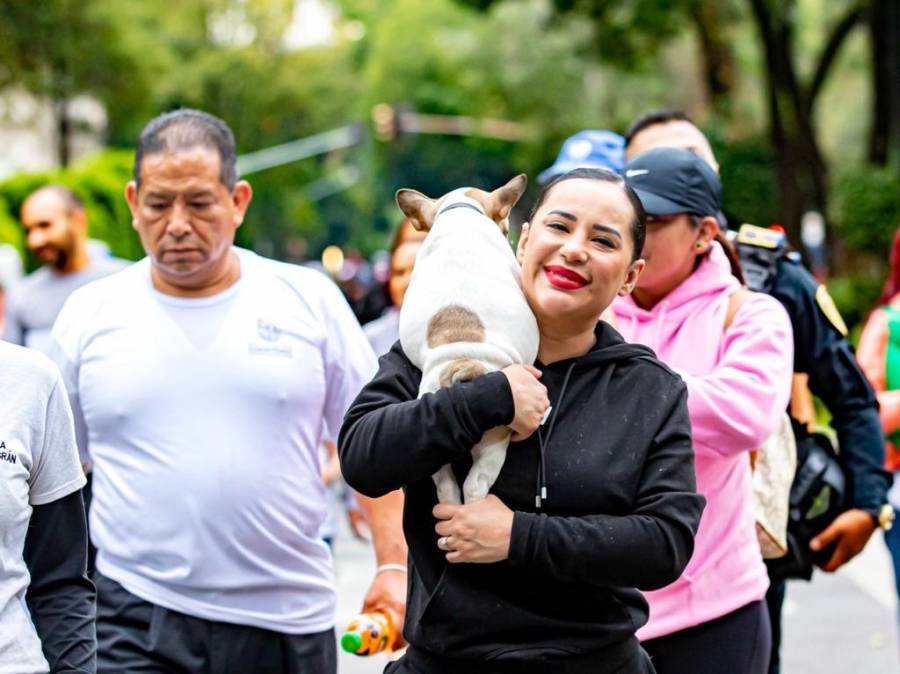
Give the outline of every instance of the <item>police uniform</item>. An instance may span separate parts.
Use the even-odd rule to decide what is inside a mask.
[[[799,255],[790,251],[784,233],[743,224],[735,240],[748,288],[772,295],[786,308],[794,333],[794,368],[796,373],[807,374],[809,390],[823,401],[832,416],[831,424],[837,434],[840,449],[839,458],[847,478],[847,507],[860,509],[871,514],[878,522],[892,478],[884,468],[884,438],[875,395],[859,366],[846,337],[846,327],[824,286],[818,284],[801,264]],[[768,598],[773,628],[773,671],[777,671],[777,656],[780,637],[780,614],[784,591],[782,578],[773,577]]]

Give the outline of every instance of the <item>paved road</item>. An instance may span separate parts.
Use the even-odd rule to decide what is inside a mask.
[[[900,674],[900,662],[895,618],[897,611],[892,585],[890,564],[881,537],[872,540],[864,553],[836,574],[817,573],[812,583],[794,582],[789,584],[785,610],[785,645],[783,651],[783,674]],[[375,565],[370,549],[352,539],[344,530],[336,543],[336,560],[339,594],[338,627],[345,625],[356,613]],[[386,657],[362,658],[340,652],[338,674],[374,674],[382,672],[386,662]]]

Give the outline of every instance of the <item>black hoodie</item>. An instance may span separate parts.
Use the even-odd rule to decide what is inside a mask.
[[[655,590],[676,580],[690,559],[704,501],[696,492],[686,388],[682,381],[643,346],[628,344],[607,323],[598,323],[596,345],[585,355],[547,365],[537,362],[553,409],[543,428],[544,452],[537,432],[522,442],[510,444],[502,470],[491,492],[515,512],[508,560],[492,564],[449,564],[437,546],[432,509],[437,501],[431,474],[448,462],[462,479],[471,464],[470,449],[487,429],[511,423],[515,410],[507,378],[499,371],[416,398],[421,376],[397,344],[381,358],[379,372],[354,401],[344,421],[339,444],[343,475],[350,486],[374,498],[400,487],[405,487],[404,528],[410,552],[409,592],[404,635],[411,647],[407,657],[425,672],[592,672],[621,672],[637,651],[635,631],[647,621],[647,604],[638,590]],[[547,493],[538,505],[542,485]]]

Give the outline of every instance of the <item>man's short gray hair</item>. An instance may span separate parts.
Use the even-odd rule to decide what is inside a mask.
[[[194,148],[206,148],[216,150],[220,158],[220,180],[231,191],[237,180],[235,139],[230,128],[222,119],[202,111],[187,108],[183,108],[160,115],[149,122],[142,131],[136,151],[134,166],[134,179],[136,184],[140,186],[140,169],[143,158],[148,155],[163,153],[173,153]]]

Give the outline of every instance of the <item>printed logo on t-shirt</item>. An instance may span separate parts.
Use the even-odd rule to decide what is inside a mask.
[[[268,342],[277,342],[283,332],[279,327],[260,318],[257,320],[257,332],[260,338]]]
[[[0,440],[0,462],[5,462],[15,464],[17,461],[17,457],[16,453],[7,449],[6,441]]]
[[[249,353],[254,354],[271,355],[289,357],[293,356],[293,351],[290,345],[280,344],[277,343],[285,332],[280,327],[261,318],[257,319],[257,334],[264,343],[257,343],[251,342],[248,346]]]

